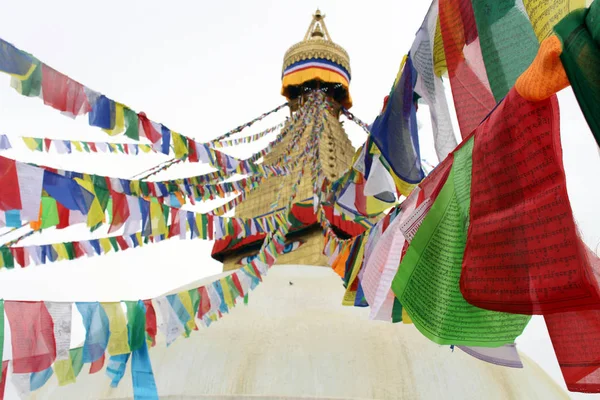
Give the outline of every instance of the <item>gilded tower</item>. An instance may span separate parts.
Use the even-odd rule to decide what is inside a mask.
[[[319,146],[321,169],[330,180],[336,180],[350,165],[355,151],[339,119],[341,107],[350,108],[352,104],[349,88],[350,78],[350,65],[348,53],[340,46],[332,41],[324,21],[325,16],[317,9],[302,41],[291,46],[284,55],[281,94],[288,99],[291,114],[299,112],[299,107],[306,99],[308,94],[317,90],[323,92],[333,106],[325,114],[325,123]],[[277,264],[327,265],[323,251],[323,238],[320,226],[309,218],[304,226],[288,234],[286,252],[278,257]],[[286,176],[271,177],[261,184],[259,188],[249,193],[244,201],[236,207],[235,216],[242,218],[249,218],[267,215],[274,211],[271,204],[280,197],[279,208],[283,207],[291,192],[291,187],[298,174],[292,173]],[[241,239],[226,237],[216,242],[213,251],[213,257],[223,262],[225,271],[238,268],[257,252],[263,238],[258,236]],[[309,172],[300,181],[293,211],[303,205],[303,211],[312,210],[313,189]],[[272,164],[281,157],[288,147],[291,137],[287,136],[263,160],[264,165]],[[303,134],[297,148],[303,149],[310,135]],[[292,159],[299,154],[301,150],[290,153]],[[312,130],[313,126],[311,122],[303,129]]]

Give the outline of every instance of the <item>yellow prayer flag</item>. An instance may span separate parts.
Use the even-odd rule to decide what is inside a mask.
[[[158,236],[167,233],[167,227],[163,212],[162,206],[156,198],[152,198],[150,204],[150,213],[152,233],[153,236]]]
[[[56,360],[53,366],[54,372],[58,381],[59,386],[65,386],[76,382],[76,380],[73,369],[71,359],[65,359],[63,360]]]
[[[171,132],[171,136],[173,141],[175,157],[178,159],[182,159],[184,156],[188,154],[188,150],[183,138],[179,133],[172,131]]]
[[[101,238],[99,239],[99,243],[102,249],[104,254],[106,254],[110,252],[112,248],[112,246],[109,239],[105,237],[106,238]]]
[[[130,192],[134,195],[138,195],[141,193],[140,188],[140,181],[138,180],[131,180],[130,183]]]
[[[411,324],[413,323],[411,318],[408,314],[405,308],[403,308],[402,311],[402,322],[405,324]]]
[[[187,322],[187,327],[191,330],[197,329],[197,326],[195,322],[195,313],[193,309],[192,299],[188,291],[178,293],[181,302],[191,318]]]
[[[438,15],[434,37],[433,50],[433,62],[434,74],[440,78],[447,70],[447,65],[445,56],[445,52],[443,44],[443,39],[441,33],[440,21]]]
[[[110,334],[107,348],[108,354],[113,355],[126,354],[131,352],[128,342],[128,338],[127,321],[120,302],[112,302],[108,303],[101,303],[101,304],[107,315],[109,320],[109,326]]]
[[[220,281],[222,287],[223,295],[226,304],[227,304],[228,308],[232,308],[234,305],[229,286],[225,278],[221,278]]]
[[[145,153],[147,153],[151,151],[151,147],[149,145],[145,144],[139,144],[138,146],[140,150],[141,150]]]
[[[64,244],[65,243],[53,243],[52,246],[56,252],[58,256],[58,260],[68,260],[69,258],[67,250]]]
[[[81,145],[81,142],[77,141],[71,141],[72,144],[78,152],[83,152],[83,149]]]
[[[204,233],[206,229],[206,228],[203,223],[201,214],[196,214],[195,219],[196,219],[196,223],[198,230],[200,239],[204,237]]]
[[[94,199],[91,204],[90,208],[87,215],[87,226],[91,227],[95,226],[104,221],[104,213],[100,204],[96,196],[94,186],[92,182],[85,179],[87,176],[86,174],[83,179],[81,178],[75,178],[76,182],[85,189],[94,195]]]
[[[104,129],[102,130],[111,136],[114,136],[123,133],[125,129],[124,112],[124,108],[123,104],[119,103],[115,103],[115,124],[113,129]]]
[[[555,0],[551,2],[544,0],[524,0],[523,5],[528,15],[537,38],[540,43],[545,39],[552,35],[554,26],[564,17],[572,11],[576,9],[586,7],[585,0]]]
[[[22,139],[25,144],[30,150],[34,151],[38,150],[38,142],[34,139],[36,138],[26,137],[22,137]]]

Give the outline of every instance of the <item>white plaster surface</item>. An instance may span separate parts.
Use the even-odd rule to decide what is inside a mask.
[[[438,346],[421,335],[413,325],[394,324],[368,320],[368,309],[340,306],[344,290],[340,279],[331,269],[309,266],[276,266],[251,295],[248,306],[239,305],[229,314],[209,328],[201,328],[187,339],[181,338],[167,349],[160,333],[158,345],[150,351],[156,381],[161,399],[391,399],[513,399],[544,400],[569,398],[567,394],[534,362],[523,355],[524,369],[503,368],[477,360],[458,350],[451,352],[448,346]],[[85,365],[74,386],[58,387],[55,378],[33,395],[33,399],[133,399],[129,368],[118,388],[110,388],[105,370],[90,376]],[[197,286],[193,283],[181,289]]]

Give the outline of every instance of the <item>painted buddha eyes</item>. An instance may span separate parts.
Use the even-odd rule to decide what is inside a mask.
[[[282,254],[286,254],[291,252],[299,248],[305,242],[301,241],[296,241],[285,244]],[[238,260],[237,264],[241,265],[245,265],[251,263],[257,256],[257,254],[253,254],[255,255],[251,255],[243,257],[239,260]]]

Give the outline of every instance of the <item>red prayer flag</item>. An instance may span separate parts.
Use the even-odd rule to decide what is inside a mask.
[[[187,138],[189,151],[188,157],[188,161],[191,162],[199,162],[199,158],[194,140],[190,138]]]
[[[73,241],[73,245],[75,256],[76,259],[80,258],[86,255],[85,251],[84,250],[81,246],[80,242],[75,241],[74,243]]]
[[[105,353],[103,353],[101,357],[91,363],[89,373],[92,374],[96,373],[102,370],[105,360]]]
[[[460,283],[461,291],[466,300],[477,307],[504,312],[530,314],[544,314],[600,307],[597,283],[591,280],[591,265],[578,235],[567,193],[560,140],[558,104],[556,96],[536,103],[522,99],[514,88],[483,124],[475,131],[472,166],[470,221]]]
[[[70,226],[69,220],[70,214],[70,210],[62,205],[59,201],[56,202],[59,220],[59,223],[56,228],[58,229],[62,229],[66,228]]]
[[[138,115],[139,127],[140,132],[140,136],[142,136],[141,133],[153,143],[155,143],[162,139],[162,135],[161,132],[156,131],[153,126],[151,121],[149,120],[144,112],[140,112]]]
[[[198,319],[202,319],[204,315],[210,311],[210,309],[211,305],[209,296],[206,287],[203,286],[198,288],[198,290],[200,294],[200,303],[198,311]]]
[[[237,273],[235,273],[232,275],[232,279],[235,286],[238,291],[242,297],[245,295],[243,291],[243,289]]]
[[[144,304],[146,308],[146,332],[151,341],[153,347],[155,344],[155,339],[157,332],[157,323],[156,314],[151,300],[143,300]]]
[[[213,220],[214,220],[213,216],[214,215],[208,214],[207,219],[208,223],[207,224],[208,236],[209,240],[213,240],[213,229],[214,231],[213,224],[214,223]]]
[[[600,392],[600,341],[600,310],[592,310],[576,311],[546,315],[545,320],[559,364],[568,389],[572,391],[591,393],[596,393]],[[600,260],[587,246],[585,250],[596,273],[600,265]]]
[[[171,223],[169,227],[169,232],[168,236],[169,238],[174,237],[179,235],[180,231],[180,225],[179,210],[172,207],[171,212]]]
[[[449,77],[460,130],[463,138],[469,135],[495,106],[496,102],[491,92],[479,44],[478,34],[471,2],[463,0],[446,0],[439,3],[439,19]]]
[[[19,187],[19,183],[16,165],[16,161],[4,157],[0,157],[0,210],[4,211],[11,210],[20,210],[22,206]]]
[[[253,260],[250,264],[252,267],[255,274],[259,280],[260,281],[262,282],[262,276],[260,272],[256,266],[255,265]]]
[[[5,301],[4,305],[11,331],[13,366],[14,373],[21,373],[40,372],[50,367],[56,357],[56,347],[54,335],[54,326],[53,321],[43,302],[33,302]]]
[[[0,383],[0,400],[3,400],[4,398],[6,382],[7,373],[9,360],[5,360],[7,361],[2,361],[2,369]]]
[[[16,262],[23,268],[27,267],[29,264],[29,257],[25,257],[25,249],[22,247],[12,247],[10,248],[9,248],[12,255]]]
[[[43,100],[45,104],[59,110],[75,116],[89,112],[91,108],[86,94],[83,85],[73,80],[67,76],[51,68],[42,63],[42,90]]]
[[[118,236],[115,238],[121,250],[125,250],[129,248],[129,246],[125,240],[123,236]]]
[[[113,200],[112,205],[112,216],[113,214],[111,225],[108,232],[112,233],[120,229],[124,224],[130,216],[130,212],[128,202],[125,194],[112,191],[111,190],[110,194]]]

